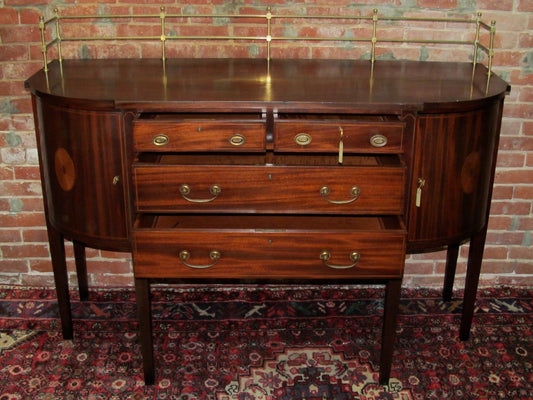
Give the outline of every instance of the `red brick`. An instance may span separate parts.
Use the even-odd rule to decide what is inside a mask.
[[[505,275],[499,276],[496,283],[497,285],[512,286],[518,286],[531,287],[533,284],[533,278],[529,275],[516,275]]]
[[[7,8],[4,1],[4,6],[0,8],[0,25],[15,25],[19,23],[18,13],[17,9],[8,7]]]
[[[490,230],[506,230],[510,228],[512,223],[512,217],[508,216],[491,216],[489,219],[488,226]]]
[[[530,257],[525,259],[529,260],[524,262],[522,261],[518,261],[516,265],[516,273],[519,274],[527,274],[530,276],[527,279],[530,285],[533,285],[533,261],[532,263],[533,258],[530,256]]]
[[[492,198],[493,200],[497,200],[510,199],[513,197],[514,188],[513,186],[505,185],[506,186],[498,185],[494,185],[493,189]]]
[[[0,181],[6,180],[10,180],[14,179],[14,167],[12,166],[7,166],[3,165],[5,166],[0,166]]]
[[[518,0],[518,2],[517,11],[526,12],[533,12],[533,2],[532,4],[531,0]]]
[[[433,274],[434,268],[434,264],[431,262],[407,262],[405,265],[405,269],[404,271],[406,275],[429,275]]]
[[[520,167],[524,166],[525,162],[525,154],[522,154],[514,152],[509,152],[499,151],[497,159],[497,167]]]
[[[100,257],[104,258],[115,259],[121,259],[127,261],[131,260],[131,256],[130,253],[118,252],[114,252],[110,251],[100,250]]]
[[[533,217],[518,217],[517,219],[518,223],[517,228],[519,230],[529,231],[533,231]]]
[[[11,258],[20,259],[41,257],[45,257],[49,255],[48,248],[46,245],[24,244],[18,245],[0,246],[0,250],[2,253],[4,258]]]
[[[487,245],[484,250],[483,257],[486,260],[493,259],[497,259],[506,260],[508,257],[508,247],[500,246],[493,246]]]
[[[28,264],[26,260],[20,259],[12,259],[0,258],[0,271],[6,274],[7,270],[11,274],[28,272]]]
[[[533,33],[531,32],[521,32],[519,35],[519,41],[518,46],[524,48],[533,48]]]
[[[22,26],[7,26],[3,25],[5,26],[0,26],[0,38],[2,39],[2,43],[6,44],[9,43],[20,43],[35,42],[39,42],[41,37],[40,35],[40,31],[37,25],[33,26],[32,25]]]
[[[15,166],[14,169],[15,175],[15,179],[20,180],[40,180],[40,171],[39,166]]]
[[[46,5],[50,3],[50,1],[48,0],[4,0],[4,5],[11,6],[25,6],[42,5]]]
[[[528,184],[533,184],[533,174],[531,170],[525,169],[509,169],[505,170],[497,170],[495,180],[499,182],[508,182]]]
[[[134,281],[133,279],[133,275],[91,275],[91,284],[97,287],[125,287],[132,286]]]
[[[514,4],[513,0],[477,0],[477,6],[478,10],[491,10],[512,11]]]
[[[45,225],[45,221],[44,214],[35,212],[36,213],[27,213],[5,214],[0,214],[0,226],[5,227],[41,227]]]
[[[48,257],[47,259],[39,260],[31,260],[29,261],[30,267],[30,271],[41,273],[52,272],[52,266],[51,261]]]
[[[106,260],[104,261],[88,260],[87,265],[87,269],[93,274],[101,273],[108,274],[130,274],[132,271],[131,265],[128,261],[116,260]]]
[[[37,25],[39,22],[39,18],[42,14],[42,11],[37,8],[22,8],[19,13],[20,23],[22,24]]]
[[[23,229],[22,232],[22,237],[24,242],[29,243],[33,242],[36,243],[47,243],[48,239],[47,232],[45,227],[41,227],[43,228],[31,229]]]
[[[529,200],[533,199],[533,186],[530,186],[520,185],[516,187],[514,194],[514,198],[517,199],[522,199]]]
[[[21,234],[20,229],[0,229],[0,243],[16,242],[20,242],[21,240]]]
[[[500,144],[499,149],[502,150],[525,151],[529,150],[533,150],[533,136],[506,136],[500,138]],[[508,153],[511,154],[517,154],[515,153]]]
[[[519,232],[491,232],[493,231],[487,233],[487,242],[492,244],[505,245],[521,245],[523,241],[523,233]]]
[[[37,181],[23,181],[25,182],[17,181],[0,181],[0,193],[8,193],[12,196],[40,196],[42,192],[41,184]]]
[[[531,209],[531,205],[527,202],[503,201],[492,201],[491,206],[491,215],[529,215]]]
[[[524,121],[522,127],[522,131],[524,135],[526,135],[533,136],[533,122],[529,121]]]
[[[448,9],[453,9],[457,7],[457,0],[444,0],[436,2],[437,1],[431,0],[417,0],[417,5],[420,7],[433,9],[431,8]]]
[[[482,274],[498,274],[515,273],[515,262],[512,260],[503,261],[503,260],[494,261],[488,260],[484,260],[482,264],[481,271]]]
[[[32,111],[32,107],[30,98],[27,96],[23,96],[25,97],[6,97],[9,101],[9,103],[6,107],[13,113],[29,113]]]
[[[529,260],[533,263],[533,247],[529,246],[529,247],[522,246],[520,247],[511,247],[510,250],[509,258],[512,259],[522,259]],[[531,273],[532,271],[533,273],[533,267],[532,269]]]

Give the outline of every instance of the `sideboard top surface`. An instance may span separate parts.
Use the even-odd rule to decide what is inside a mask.
[[[26,87],[34,94],[49,95],[77,102],[99,102],[101,107],[164,110],[178,107],[192,110],[229,108],[236,109],[272,109],[283,111],[287,106],[293,110],[299,106],[306,110],[370,110],[383,111],[396,109],[431,110],[454,107],[504,94],[510,90],[509,85],[493,73],[487,85],[487,69],[478,63],[473,74],[472,63],[400,61],[376,61],[373,66],[370,61],[356,60],[279,59],[274,60],[214,58],[210,59],[170,59],[165,62],[157,59],[101,59],[52,61],[47,72],[40,70],[26,81]]]

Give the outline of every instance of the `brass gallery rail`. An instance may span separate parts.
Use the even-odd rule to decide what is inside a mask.
[[[43,58],[45,71],[47,70],[49,48],[56,44],[59,62],[63,59],[61,46],[62,42],[73,41],[125,40],[149,40],[161,42],[161,59],[166,61],[166,54],[165,45],[167,41],[180,40],[234,40],[266,43],[268,61],[271,57],[271,43],[275,41],[315,41],[338,42],[361,42],[370,44],[370,60],[373,64],[376,59],[376,44],[382,43],[441,44],[470,46],[474,49],[472,56],[474,67],[478,61],[478,54],[481,49],[488,57],[487,71],[491,71],[494,52],[495,20],[488,24],[481,20],[481,13],[477,14],[476,18],[438,18],[394,17],[380,16],[375,8],[371,16],[274,14],[269,6],[264,14],[177,14],[167,13],[162,6],[159,14],[73,15],[60,15],[58,9],[54,10],[54,16],[46,20],[41,15],[39,23]],[[60,21],[87,20],[92,19],[99,21],[116,19],[121,20],[159,20],[160,26],[160,35],[133,36],[89,36],[69,37],[63,34]],[[389,23],[398,22],[409,22],[410,24],[439,22],[446,23],[463,24],[474,27],[474,40],[451,40],[391,38],[378,36],[380,22]],[[228,35],[171,35],[167,30],[167,20],[175,20],[184,19],[189,21],[202,18],[225,19],[233,21],[240,20],[251,20],[264,21],[264,35],[250,36]],[[349,27],[358,27],[360,23],[371,23],[373,34],[369,37],[357,37],[353,36],[335,37],[306,37],[294,35],[286,35],[276,36],[272,35],[272,24],[274,20],[284,21],[295,20],[317,21],[326,20],[334,21]],[[488,31],[488,43],[484,44],[480,43],[481,29]]]

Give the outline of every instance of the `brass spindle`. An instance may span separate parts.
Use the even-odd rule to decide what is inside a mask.
[[[267,34],[266,38],[267,48],[267,61],[270,61],[271,57],[271,42],[272,38],[271,33],[271,22],[272,16],[271,12],[271,8],[270,5],[267,9],[266,19],[267,25]]]
[[[372,17],[373,25],[373,30],[371,42],[371,63],[374,64],[375,60],[375,52],[377,40],[377,30],[378,14],[378,10],[374,8]]]
[[[61,65],[63,60],[62,55],[62,48],[61,44],[62,38],[60,28],[60,19],[59,12],[57,8],[54,9],[55,17],[55,23],[56,37],[58,49],[58,58]]]
[[[47,47],[45,33],[45,26],[44,17],[40,15],[39,20],[39,27],[41,35],[41,48],[43,59],[44,67],[44,71],[47,72],[48,71],[47,52]]]
[[[165,11],[165,7],[162,6],[160,9],[161,32],[161,38],[160,36],[161,43],[162,61],[165,62],[166,60],[166,55],[165,42],[166,44],[165,23],[166,15]]]

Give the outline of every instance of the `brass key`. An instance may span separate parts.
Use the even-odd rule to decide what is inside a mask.
[[[343,164],[343,131],[342,127],[339,127],[340,138],[339,143],[339,149],[338,162],[339,164]]]
[[[419,177],[417,181],[418,185],[418,188],[417,188],[415,204],[417,208],[421,207],[421,202],[422,188],[425,184],[425,179],[420,178]]]

